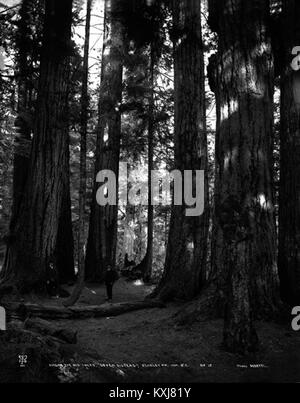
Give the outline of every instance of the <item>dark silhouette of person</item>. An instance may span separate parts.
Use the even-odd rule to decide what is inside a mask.
[[[59,287],[58,274],[55,265],[53,261],[50,261],[48,268],[47,275],[46,285],[47,291],[50,297],[57,298],[59,295]]]
[[[118,273],[113,269],[111,265],[108,265],[107,268],[104,279],[106,287],[107,295],[107,300],[110,301],[112,300],[112,296],[113,286],[115,282],[118,278]]]

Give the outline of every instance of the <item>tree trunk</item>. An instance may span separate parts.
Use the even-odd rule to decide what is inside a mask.
[[[69,153],[69,136],[67,139],[67,146],[66,153],[64,156],[64,166],[66,167],[62,179],[63,183],[62,196],[62,201],[56,245],[56,248],[54,254],[54,261],[58,274],[58,279],[60,284],[66,283],[75,279],[74,262],[74,240],[72,222],[71,206],[70,185]]]
[[[150,48],[150,91],[149,97],[148,120],[148,205],[147,228],[147,241],[146,252],[144,257],[140,263],[134,269],[141,271],[144,282],[150,282],[151,278],[153,258],[153,247],[154,213],[154,207],[152,199],[152,174],[154,167],[153,155],[154,139],[154,106],[155,108],[154,99],[154,45],[155,44],[151,43]]]
[[[30,95],[33,78],[33,72],[30,67],[29,62],[32,45],[31,30],[31,24],[32,24],[30,12],[33,6],[33,0],[23,0],[19,12],[20,18],[16,40],[18,51],[17,59],[18,69],[18,91],[17,118],[15,124],[18,130],[15,142],[13,168],[13,190],[12,213],[10,226],[13,227],[18,214],[26,182],[29,165],[29,159],[31,144],[32,122],[31,112],[32,104]]]
[[[16,222],[13,229],[13,233],[9,248],[9,256],[7,260],[8,270],[4,270],[11,274],[14,284],[23,292],[44,288],[49,262],[53,260],[57,242],[57,237],[64,193],[64,176],[68,169],[68,162],[66,156],[68,152],[68,101],[69,61],[72,13],[72,0],[62,2],[58,0],[52,1],[48,0],[46,3],[43,44],[36,114],[35,128],[26,188]]]
[[[118,8],[121,0],[105,0],[105,30],[103,50],[99,107],[99,125],[97,133],[96,158],[95,169],[95,178],[98,172],[102,170],[110,170],[115,173],[116,183],[118,186],[119,156],[120,152],[121,118],[120,107],[122,100],[122,82],[123,60],[124,32],[123,26],[121,22],[118,18]],[[95,182],[94,184],[86,258],[86,279],[94,281],[102,281],[107,264],[114,265],[116,256],[118,206],[108,204],[104,206],[97,205],[96,196],[98,188],[104,184]]]
[[[291,66],[292,54],[292,49],[300,44],[299,17],[300,19],[300,3],[294,0],[283,1],[283,29],[284,35],[283,64],[283,69],[281,73],[281,109],[280,150],[281,159],[280,164],[280,196],[279,219],[279,251],[278,264],[280,280],[281,296],[282,300],[294,306],[300,304],[300,100],[299,96],[300,80],[300,70],[294,71]]]
[[[220,86],[219,63],[219,59],[217,54],[213,54],[209,59],[208,70],[208,76],[210,88],[215,93],[216,113],[215,151],[215,168],[214,191],[214,198],[212,216],[211,256],[211,262],[210,272],[208,280],[208,286],[206,292],[203,296],[204,301],[211,299],[215,302],[210,305],[210,316],[224,317],[224,305],[226,277],[222,265],[222,254],[223,234],[220,226],[217,225],[217,212],[216,203],[218,199],[220,191],[220,177],[219,172],[221,164],[220,153],[220,145],[221,111],[221,97]]]
[[[153,255],[153,248],[154,214],[154,208],[152,198],[152,174],[154,167],[153,155],[154,139],[154,53],[153,48],[154,46],[151,42],[150,49],[150,88],[148,126],[148,205],[147,228],[147,247],[143,271],[143,279],[145,282],[149,282],[151,278],[152,271]]]
[[[18,134],[16,138],[14,161],[13,188],[13,201],[10,228],[13,229],[18,216],[18,212],[21,205],[23,195],[25,190],[30,160],[31,137],[33,129],[32,116],[33,101],[36,95],[33,92],[34,85],[33,56],[33,23],[31,19],[32,10],[37,6],[33,0],[23,0],[20,12],[20,19],[17,39],[17,43],[19,48],[18,55],[18,59],[19,69],[18,74],[19,78],[18,103],[18,116],[16,122],[18,129]],[[74,278],[73,239],[71,213],[71,207],[69,177],[69,170],[64,171],[64,183],[62,211],[61,211],[57,243],[55,255],[55,261],[59,276],[59,280],[63,283]],[[69,153],[65,164],[69,165]]]
[[[84,53],[83,62],[83,72],[81,100],[81,129],[80,152],[80,175],[79,198],[79,208],[78,231],[78,280],[70,297],[63,305],[67,306],[73,305],[79,298],[84,287],[85,271],[85,218],[86,196],[87,166],[86,162],[87,144],[88,107],[89,109],[88,86],[89,55],[90,27],[92,0],[87,0],[87,10],[86,15],[85,36]]]
[[[216,153],[216,169],[215,218],[214,222],[215,246],[214,267],[215,275],[219,277],[218,286],[222,289],[225,305],[224,342],[227,349],[238,352],[253,351],[257,346],[257,337],[253,324],[253,316],[259,316],[273,311],[276,294],[276,245],[272,187],[273,62],[267,23],[269,15],[269,1],[245,2],[241,0],[229,4],[224,0],[210,0],[210,22],[211,28],[219,35],[218,64],[218,87],[217,96],[220,107],[220,118],[217,136]]]
[[[173,11],[175,94],[175,168],[181,171],[183,177],[184,170],[205,170],[205,191],[204,212],[201,216],[191,217],[186,216],[186,206],[173,206],[172,210],[168,243],[164,275],[154,295],[158,295],[163,299],[170,299],[174,298],[191,299],[199,292],[205,282],[206,274],[207,241],[208,231],[208,213],[207,152],[205,105],[204,67],[201,22],[201,2],[197,0],[173,0]]]

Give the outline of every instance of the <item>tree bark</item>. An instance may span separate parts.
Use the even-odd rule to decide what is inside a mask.
[[[222,252],[223,235],[221,227],[217,225],[217,211],[216,204],[220,191],[220,180],[219,169],[221,164],[219,147],[220,141],[221,115],[221,97],[220,86],[219,61],[218,54],[214,54],[209,58],[208,71],[208,76],[210,88],[215,93],[216,113],[215,151],[215,168],[214,191],[214,199],[212,213],[212,225],[211,248],[211,264],[207,290],[204,296],[204,300],[211,298],[214,302],[211,306],[210,312],[211,316],[223,317],[224,313],[224,292],[226,281],[225,271],[222,270]]]
[[[57,236],[55,252],[54,253],[54,261],[58,275],[58,279],[60,284],[66,283],[75,279],[74,262],[74,240],[72,222],[71,204],[70,187],[70,172],[69,163],[70,159],[69,150],[69,136],[67,139],[67,145],[66,152],[64,156],[64,163],[65,169],[62,180],[63,185],[62,192],[62,202]]]
[[[15,124],[17,128],[17,135],[15,141],[15,145],[13,167],[13,190],[12,213],[10,226],[13,227],[16,218],[20,207],[28,172],[31,143],[32,125],[32,90],[33,72],[30,64],[30,60],[32,48],[31,27],[32,23],[30,13],[34,4],[32,0],[23,0],[19,12],[20,18],[18,28],[18,32],[16,36],[16,42],[18,50],[17,56],[18,74],[18,99],[17,110],[18,114]]]
[[[90,27],[92,0],[87,0],[86,22],[85,29],[85,42],[84,46],[83,69],[82,91],[81,96],[81,129],[80,152],[80,175],[79,198],[79,208],[78,231],[78,280],[69,299],[63,304],[66,306],[71,306],[78,300],[84,287],[85,271],[85,219],[86,197],[87,166],[86,162],[87,144],[87,136],[88,114],[89,103],[88,90],[88,80],[89,58]]]
[[[163,299],[179,298],[184,299],[192,299],[202,288],[206,279],[207,240],[208,232],[208,213],[207,151],[206,124],[203,51],[201,21],[201,2],[196,0],[173,0],[173,7],[174,62],[175,86],[175,168],[181,171],[183,177],[184,170],[205,170],[205,192],[204,213],[197,217],[186,217],[186,206],[173,206],[172,210],[165,266],[163,278],[154,294]]]
[[[116,183],[118,185],[119,162],[121,129],[121,116],[120,107],[122,100],[122,83],[123,61],[124,31],[122,22],[118,15],[119,6],[122,0],[105,0],[105,29],[102,62],[99,108],[99,125],[97,135],[95,173],[95,178],[98,172],[102,170],[110,170],[115,173]],[[114,265],[116,257],[118,205],[111,205],[101,206],[97,204],[96,195],[98,189],[104,183],[97,183],[95,179],[94,186],[90,219],[89,232],[86,256],[86,279],[94,281],[102,281],[104,273],[108,264]]]
[[[68,169],[68,162],[66,156],[68,152],[68,98],[69,64],[72,12],[72,0],[62,2],[58,0],[52,1],[46,1],[43,44],[37,104],[32,148],[26,188],[10,242],[6,273],[11,274],[11,279],[20,291],[32,291],[36,289],[44,290],[46,281],[48,266],[53,257],[57,244],[57,236],[64,192],[64,176]]]
[[[148,118],[148,188],[148,204],[147,208],[148,212],[147,221],[147,243],[145,256],[142,260],[133,270],[141,271],[144,282],[150,282],[151,278],[153,258],[153,242],[154,220],[154,210],[152,190],[152,174],[154,167],[153,155],[154,151],[154,134],[155,130],[154,121],[154,110],[155,106],[154,95],[154,46],[153,41],[150,45],[150,58],[149,79],[150,89],[149,93]]]
[[[229,4],[224,0],[210,0],[210,26],[219,36],[217,72],[218,80],[217,97],[220,109],[219,121],[216,138],[216,167],[215,214],[214,226],[215,246],[213,259],[214,273],[225,304],[224,343],[228,350],[238,352],[244,352],[256,349],[258,340],[253,324],[253,316],[259,317],[273,312],[276,295],[276,245],[272,183],[272,151],[273,91],[273,60],[268,29],[269,7],[268,0],[257,2],[245,2],[241,0]]]
[[[31,21],[32,13],[37,4],[32,0],[23,0],[20,10],[20,21],[18,27],[17,41],[18,47],[18,74],[19,78],[18,91],[18,116],[16,122],[18,129],[18,134],[16,138],[14,161],[13,188],[13,201],[10,228],[12,232],[18,215],[26,185],[28,172],[30,164],[31,137],[33,133],[32,109],[37,94],[33,91],[34,85],[34,63],[39,62],[33,58],[37,57],[34,53],[34,46],[37,46],[38,39],[37,36],[38,27],[33,25],[38,23]],[[62,209],[60,217],[57,245],[55,255],[55,261],[59,279],[63,283],[68,281],[74,279],[73,239],[71,213],[70,187],[69,180],[69,169],[64,172],[64,184]],[[65,164],[69,165],[69,153]],[[42,9],[38,11],[42,15]]]
[[[143,275],[143,279],[145,282],[149,282],[151,278],[152,271],[153,255],[153,242],[154,220],[154,208],[152,198],[152,174],[154,167],[153,155],[154,149],[154,105],[154,53],[153,48],[154,46],[151,42],[150,49],[150,86],[148,126],[148,205],[147,228],[147,245],[146,254],[144,260]]]
[[[300,70],[294,71],[291,66],[292,57],[292,50],[295,46],[299,46],[300,40],[299,22],[300,14],[300,3],[294,0],[283,1],[283,24],[282,28],[284,45],[282,58],[283,66],[281,73],[281,117],[280,140],[280,190],[279,223],[279,247],[278,266],[280,279],[281,297],[283,301],[293,306],[300,304],[300,101],[299,97],[300,79]]]

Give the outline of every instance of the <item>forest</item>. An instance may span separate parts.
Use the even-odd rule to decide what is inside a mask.
[[[293,0],[0,0],[0,383],[21,382],[152,382],[299,382],[300,368],[300,2]]]

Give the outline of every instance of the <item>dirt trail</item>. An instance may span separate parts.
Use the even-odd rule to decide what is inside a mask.
[[[269,323],[256,323],[261,343],[261,348],[259,353],[246,358],[235,356],[222,350],[221,341],[223,324],[221,320],[199,322],[187,327],[176,327],[173,317],[180,307],[175,304],[171,304],[164,308],[158,308],[128,313],[119,316],[93,319],[75,320],[62,320],[57,323],[63,327],[71,327],[78,331],[78,347],[92,352],[94,356],[99,357],[99,365],[116,367],[124,377],[124,381],[189,382],[300,382],[300,332],[293,332],[290,327]],[[139,282],[130,283],[121,278],[114,287],[114,302],[141,300],[153,289]],[[105,303],[105,287],[89,284],[85,289],[80,299],[79,304],[98,304]],[[61,300],[50,300],[54,304],[61,304]]]

